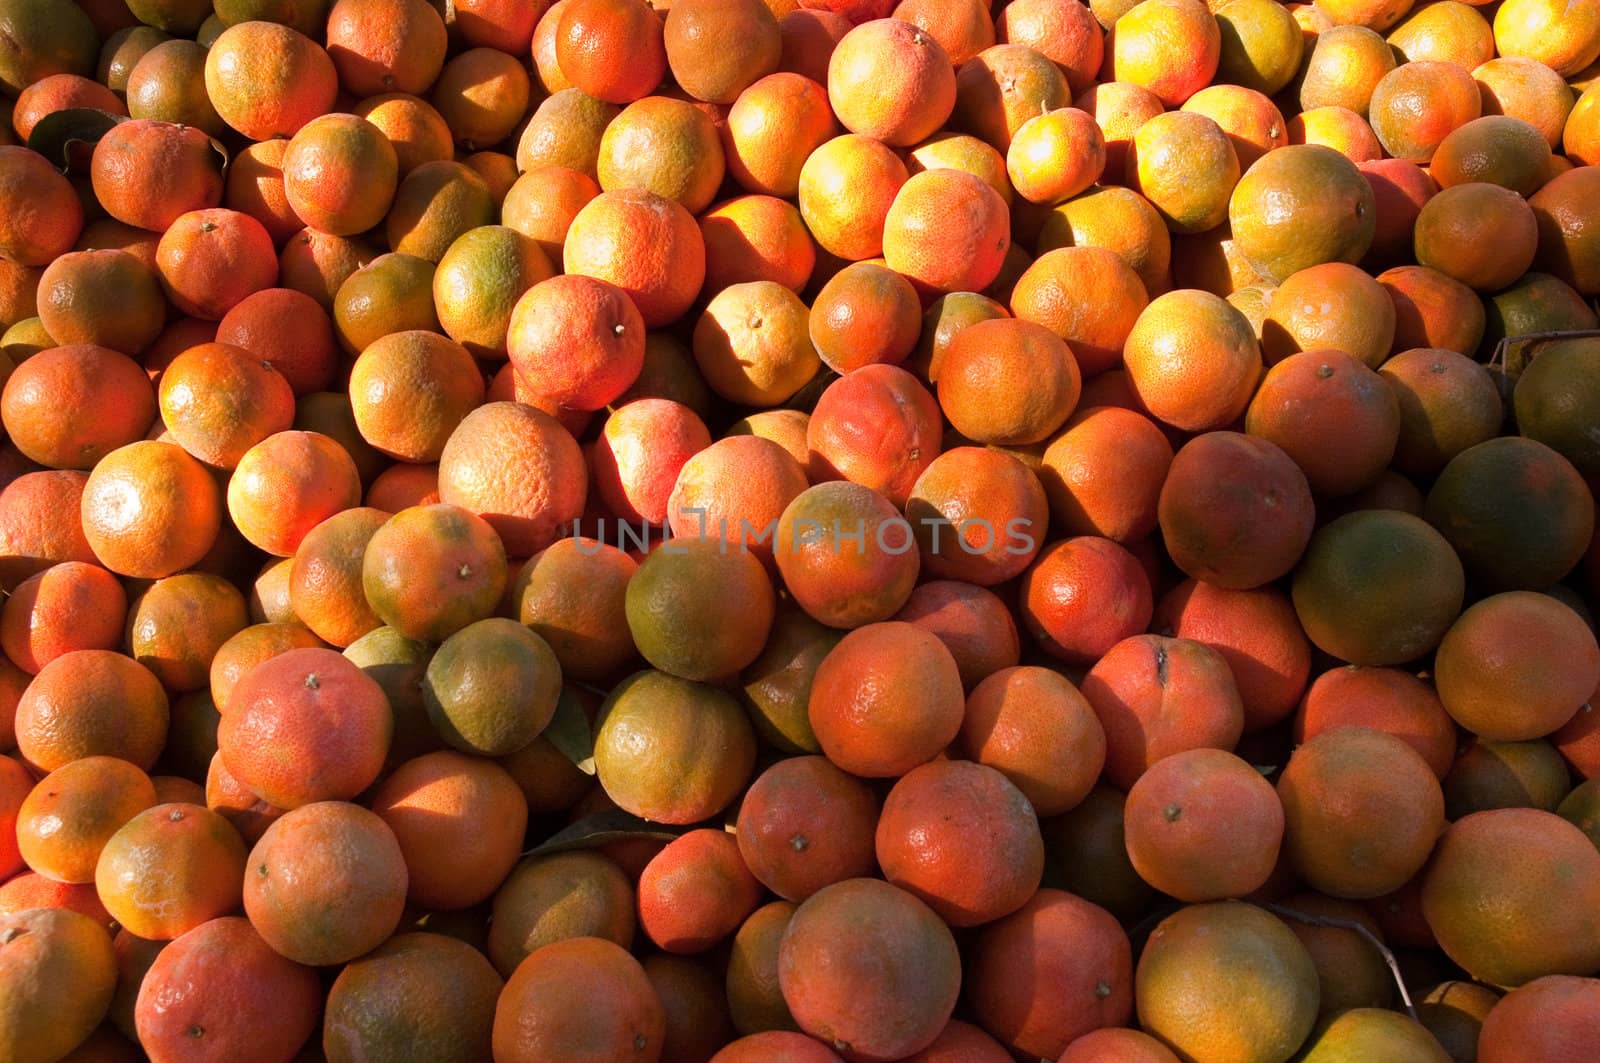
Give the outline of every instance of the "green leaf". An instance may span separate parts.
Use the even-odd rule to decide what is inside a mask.
[[[554,715],[542,734],[581,771],[589,775],[595,775],[593,735],[589,718],[572,687],[568,686],[562,689]]]
[[[30,134],[27,145],[30,149],[42,155],[65,172],[85,166],[93,147],[111,128],[127,119],[123,116],[95,108],[69,108],[48,114],[35,125]]]
[[[525,852],[523,856],[540,856],[571,851],[592,849],[615,842],[642,839],[670,841],[680,836],[686,829],[651,823],[622,810],[613,809],[588,816],[560,831],[532,849]]]

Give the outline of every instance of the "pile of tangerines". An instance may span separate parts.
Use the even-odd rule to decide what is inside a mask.
[[[707,1063],[1580,1063],[1600,1058],[1600,535],[1600,0],[798,0],[0,0],[0,1063]]]

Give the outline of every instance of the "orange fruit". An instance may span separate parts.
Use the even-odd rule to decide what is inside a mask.
[[[1513,0],[1496,10],[1493,23],[1495,45],[1502,56],[1535,59],[1564,77],[1576,75],[1600,57],[1600,13],[1585,7],[1570,11],[1541,0]]]
[[[635,934],[636,906],[633,886],[622,870],[602,853],[581,850],[531,858],[520,863],[503,884],[494,899],[487,953],[502,975],[516,970],[529,954],[558,941],[586,937],[632,943]]]
[[[495,401],[469,413],[451,436],[440,458],[439,485],[441,500],[485,517],[501,538],[510,557],[532,556],[560,536],[583,512],[587,481],[582,453],[570,434],[552,416],[519,403]]]
[[[1553,150],[1561,147],[1562,131],[1575,102],[1575,93],[1558,74],[1537,60],[1523,57],[1492,58],[1471,70],[1478,85],[1485,115],[1503,114],[1522,119],[1537,127]]]
[[[742,692],[758,734],[777,748],[793,753],[814,753],[820,749],[808,719],[808,700],[816,667],[843,636],[843,632],[825,626],[792,605],[777,610],[771,633],[761,654],[742,674]]]
[[[285,810],[318,801],[349,799],[360,793],[376,779],[388,749],[394,722],[381,687],[362,670],[335,651],[318,648],[290,650],[257,665],[234,686],[217,738],[228,772],[269,803]],[[261,734],[292,734],[298,739],[262,741]]]
[[[90,171],[95,197],[113,218],[139,228],[161,232],[188,211],[215,208],[221,203],[223,191],[222,160],[204,132],[193,127],[137,119],[115,126],[95,145]]]
[[[638,188],[681,203],[691,214],[699,214],[714,200],[725,173],[723,146],[714,123],[690,101],[651,95],[628,105],[607,127],[600,141],[597,167],[599,186],[604,191]]]
[[[328,14],[327,46],[343,89],[360,99],[388,92],[422,93],[436,80],[444,61],[447,42],[444,22],[425,0],[336,0]]]
[[[1070,535],[1099,535],[1123,543],[1140,540],[1156,528],[1158,496],[1172,462],[1173,450],[1166,437],[1150,419],[1134,411],[1102,406],[1081,408],[1048,443],[1038,475],[1049,502],[1052,526]]]
[[[1502,289],[1522,275],[1533,262],[1537,244],[1537,221],[1528,205],[1516,192],[1488,183],[1467,183],[1445,189],[1428,201],[1417,218],[1414,240],[1417,263],[1434,268],[1480,292]]]
[[[322,640],[339,647],[347,646],[383,623],[364,596],[361,578],[363,556],[369,540],[389,518],[388,512],[359,506],[336,513],[314,527],[296,548],[290,578],[290,601],[296,617]]]
[[[1276,862],[1284,828],[1284,812],[1272,787],[1253,766],[1228,752],[1204,747],[1176,753],[1153,764],[1130,789],[1125,811],[1128,854],[1141,877],[1161,891],[1191,904],[1247,895],[1266,883]]]
[[[563,675],[582,680],[605,680],[633,658],[635,649],[626,625],[624,589],[638,565],[613,544],[563,537],[532,557],[519,573],[512,592],[520,621],[548,643],[561,665]]]
[[[668,66],[676,83],[693,98],[717,104],[732,104],[746,87],[777,70],[781,56],[782,40],[776,15],[762,0],[688,0],[671,6],[664,23],[664,45]]]
[[[973,926],[995,920],[1020,908],[1037,890],[1045,858],[1034,811],[1024,794],[996,769],[972,762],[948,760],[920,765],[907,772],[888,792],[877,827],[875,845],[878,862],[888,881],[924,901],[951,926]],[[984,836],[988,842],[981,848],[963,848],[958,838]]]
[[[408,173],[400,183],[385,222],[385,233],[392,251],[417,256],[437,263],[460,236],[473,229],[492,222],[495,206],[487,182],[469,167],[452,161],[424,162]]]
[[[268,437],[291,427],[294,416],[294,393],[285,378],[272,365],[240,347],[222,343],[208,343],[189,348],[170,363],[161,375],[158,395],[162,421],[171,439],[197,458],[218,469],[235,469],[247,451]]]
[[[1195,290],[1179,290],[1155,297],[1138,316],[1127,338],[1123,353],[1131,383],[1140,402],[1156,417],[1178,428],[1190,431],[1220,428],[1234,421],[1246,409],[1260,374],[1261,356],[1254,332],[1245,316],[1215,295]]]
[[[927,138],[947,121],[956,102],[956,79],[949,55],[934,37],[912,23],[898,19],[879,19],[852,29],[837,43],[828,65],[828,97],[841,124],[853,133],[871,137],[894,147],[908,147]]]
[[[854,774],[870,777],[894,777],[932,758],[957,735],[961,721],[963,700],[959,674],[952,656],[936,636],[904,622],[873,623],[851,632],[822,660],[813,679],[809,709],[810,722],[825,755],[838,766]],[[873,706],[869,716],[857,711],[863,704]]]
[[[951,341],[965,327],[976,322],[1009,316],[1004,306],[979,293],[950,293],[935,300],[923,314],[920,332],[916,345],[906,362],[907,367],[930,384],[936,384],[940,365]],[[1049,293],[1046,278],[1036,274],[1028,290],[1043,289],[1037,295],[1025,297],[1029,303],[1045,303]]]
[[[1460,126],[1441,141],[1430,165],[1430,174],[1444,187],[1479,181],[1500,185],[1525,196],[1530,195],[1548,180],[1551,160],[1547,143],[1538,129],[1520,119],[1488,114]]]
[[[400,331],[419,330],[436,332],[440,330],[432,289],[436,268],[434,263],[411,254],[389,253],[372,258],[351,271],[337,287],[332,298],[334,323],[339,340],[347,351],[356,355],[381,337]]]
[[[1177,1059],[1163,1044],[1148,1035],[1135,1030],[1119,1028],[1103,1028],[1081,1035],[1070,1044],[1057,1063],[1174,1063]]]
[[[671,954],[692,954],[705,952],[733,933],[762,900],[762,887],[743,863],[737,841],[723,829],[698,829],[674,839],[646,864],[638,884],[639,924],[653,943]]]
[[[1217,80],[1218,84],[1233,84],[1272,96],[1291,84],[1313,42],[1304,34],[1288,7],[1251,0],[1227,0],[1213,11],[1220,34]]]
[[[919,566],[912,531],[890,501],[869,488],[843,480],[813,485],[794,498],[780,518],[772,551],[789,595],[811,616],[832,627],[851,628],[888,619],[902,607],[915,584]]]
[[[329,988],[323,1025],[322,1049],[328,1060],[342,1063],[381,1054],[414,1052],[447,1063],[460,1063],[489,1056],[494,1007],[503,982],[481,952],[467,944],[438,933],[406,933],[395,936],[372,953],[347,964]]]
[[[1572,786],[1569,771],[1556,747],[1543,740],[1500,742],[1478,738],[1463,749],[1443,782],[1447,817],[1453,821],[1477,811],[1510,807],[1530,807],[1556,812]]]
[[[80,515],[80,504],[88,477],[79,471],[52,471],[25,472],[0,491],[0,542],[5,548],[0,554],[6,561],[0,569],[6,587],[10,588],[27,577],[61,561],[101,562],[89,545]]]
[[[282,162],[288,142],[282,139],[250,144],[238,153],[230,164],[226,178],[222,203],[229,208],[252,216],[263,225],[276,243],[281,244],[301,230],[302,223],[290,204],[284,188]]]
[[[724,201],[702,214],[699,222],[706,248],[706,290],[719,291],[734,284],[760,280],[776,282],[797,292],[804,289],[816,263],[816,249],[796,206],[768,195],[747,195]]]
[[[331,110],[338,90],[338,76],[328,52],[308,38],[287,26],[269,22],[247,22],[225,29],[206,53],[204,79],[206,91],[221,118],[232,128],[254,141],[293,136],[308,121]]]
[[[129,654],[151,671],[169,691],[183,693],[208,687],[211,661],[219,647],[248,624],[247,608],[242,594],[222,577],[201,572],[186,572],[156,581],[133,602],[128,619],[127,647]]]
[[[874,836],[880,804],[869,787],[817,755],[782,759],[757,777],[740,803],[736,836],[740,856],[760,883],[790,901],[801,902],[827,885],[868,874],[874,866]]]
[[[534,240],[552,263],[560,260],[565,239],[573,219],[582,207],[599,194],[599,188],[594,179],[578,171],[560,165],[540,165],[523,174],[507,193],[502,206],[502,220],[504,225]]]
[[[1219,66],[1221,38],[1216,19],[1199,0],[1144,0],[1118,19],[1107,41],[1105,59],[1101,73],[1108,80],[1132,82],[1150,90],[1168,107],[1178,107],[1212,80]]]
[[[406,762],[384,781],[373,797],[373,809],[394,833],[407,867],[408,896],[412,903],[429,910],[456,910],[490,899],[518,860],[526,827],[526,802],[512,777],[501,766],[452,751],[440,751]]]
[[[1460,610],[1465,584],[1460,562],[1444,537],[1419,518],[1406,513],[1380,510],[1350,513],[1325,525],[1314,535],[1295,574],[1292,592],[1296,611],[1311,640],[1319,649],[1354,664],[1389,665],[1411,661],[1433,649]]]
[[[578,89],[564,89],[557,92],[538,107],[519,138],[516,156],[517,164],[525,173],[541,165],[558,165],[570,168],[596,180],[599,145],[605,128],[620,111],[620,106],[597,99]],[[552,8],[559,15],[564,11]]]
[[[0,955],[0,980],[8,989],[6,1007],[0,1013],[0,1049],[17,1059],[67,1059],[92,1033],[110,1005],[117,977],[110,936],[90,919],[75,912],[39,909],[0,916],[0,936],[6,940]]]
[[[1223,656],[1235,678],[1243,706],[1246,731],[1256,731],[1280,721],[1291,713],[1305,688],[1311,664],[1310,648],[1286,595],[1270,587],[1247,590],[1231,590],[1192,580],[1179,584],[1157,603],[1154,623],[1158,631],[1205,644]]]
[[[1488,589],[1541,589],[1559,580],[1575,566],[1593,532],[1593,508],[1581,477],[1570,462],[1542,443],[1520,437],[1504,437],[1467,448],[1449,462],[1430,491],[1424,516],[1444,534],[1475,578]]]
[[[894,9],[891,16],[916,26],[938,42],[954,66],[958,67],[979,52],[995,43],[997,28],[986,5],[974,0],[945,5],[927,0],[902,0]]]
[[[781,48],[779,64],[779,71],[798,73],[821,85],[826,84],[829,60],[838,41],[852,28],[853,22],[829,8],[809,9],[802,7],[779,16]]]
[[[272,1029],[278,1043],[297,1050],[316,1029],[322,991],[315,972],[276,954],[246,920],[233,915],[201,924],[159,952],[134,990],[133,1021],[140,1043],[155,1060],[223,1060],[239,1052],[252,1052],[249,1046],[262,1029]]]
[[[1446,633],[1435,659],[1436,683],[1443,706],[1457,722],[1490,741],[1517,741],[1541,737],[1557,730],[1579,710],[1600,681],[1600,650],[1593,645],[1593,633],[1575,612],[1546,595],[1525,591],[1512,591],[1490,596],[1469,607]]]
[[[780,991],[779,958],[782,937],[798,905],[784,901],[774,901],[756,910],[742,925],[731,943],[726,978],[726,994],[733,1023],[737,1031],[751,1035],[736,1044],[754,1043],[757,1038],[769,1036],[764,1032],[792,1031],[797,1028]],[[822,1047],[819,1043],[796,1032],[778,1034],[804,1044]],[[865,839],[866,860],[871,861],[871,835],[869,830]],[[741,1050],[730,1045],[723,1054],[736,1054]]]
[[[1373,482],[1388,465],[1394,454],[1402,423],[1398,397],[1378,374],[1342,350],[1319,350],[1293,354],[1269,369],[1246,413],[1246,431],[1276,444],[1299,465],[1313,491],[1326,496],[1349,495]],[[1387,301],[1380,288],[1378,299]]]
[[[1404,352],[1418,347],[1443,349],[1470,356],[1477,348],[1484,331],[1485,318],[1483,304],[1471,289],[1437,270],[1421,266],[1397,266],[1377,276],[1395,305],[1395,326],[1394,353]]]
[[[616,284],[633,300],[647,327],[660,327],[680,317],[694,301],[704,280],[705,244],[691,215],[680,204],[647,191],[629,189],[602,193],[582,208],[571,224],[564,249],[564,264],[567,274],[584,275]],[[623,248],[651,247],[649,256],[622,253]]]
[[[638,961],[614,943],[593,937],[579,937],[542,947],[521,964],[510,977],[497,1003],[493,1028],[493,1057],[511,1063],[531,1063],[551,1052],[560,1058],[624,1058],[629,1055],[659,1058],[667,1024],[661,1001]],[[656,18],[639,2],[647,17]]]
[[[1307,690],[1295,719],[1295,740],[1303,742],[1325,732],[1346,727],[1369,728],[1396,736],[1416,750],[1442,780],[1455,759],[1456,730],[1432,688],[1407,672],[1397,669],[1348,666],[1322,673]]]
[[[662,525],[670,517],[669,498],[681,466],[694,454],[710,445],[710,436],[703,422],[692,410],[670,399],[646,398],[626,402],[612,411],[589,453],[595,491],[613,516],[645,525]]]
[[[1264,1060],[1290,1056],[1309,1034],[1316,1020],[1319,992],[1316,971],[1310,955],[1285,923],[1259,907],[1230,901],[1186,907],[1158,924],[1140,957],[1135,977],[1135,995],[1142,1027],[1184,1056],[1230,1053],[1242,1059]]]
[[[83,226],[83,209],[70,183],[42,156],[25,148],[0,145],[0,192],[4,193],[6,207],[0,211],[0,256],[20,266],[45,266],[72,248]],[[25,202],[31,209],[21,209]]]
[[[367,489],[366,505],[391,513],[413,506],[431,504],[438,501],[438,472],[436,464],[420,465],[397,463],[378,475]]]
[[[1329,147],[1309,145],[1289,145],[1264,155],[1238,182],[1229,203],[1228,218],[1239,253],[1269,282],[1279,283],[1301,269],[1327,262],[1357,262],[1366,254],[1375,233],[1375,204],[1372,189],[1354,163]]]
[[[1102,132],[1106,156],[1102,179],[1107,185],[1125,181],[1127,149],[1133,137],[1146,121],[1164,111],[1163,102],[1146,88],[1126,81],[1108,81],[1090,86],[1076,97],[1072,105],[1094,116]]]
[[[1594,846],[1579,829],[1554,814],[1534,809],[1503,809],[1469,814],[1447,829],[1421,882],[1421,909],[1447,955],[1477,979],[1497,986],[1519,986],[1547,975],[1593,970],[1600,939],[1588,913],[1589,895],[1595,891],[1591,868],[1600,870]]]
[[[349,388],[356,424],[365,440],[384,453],[404,461],[421,462],[437,461],[447,440],[465,416],[483,402],[483,382],[469,352],[459,344],[429,332],[407,330],[380,338],[364,349],[351,368]]]
[[[1414,748],[1390,733],[1346,726],[1309,738],[1291,757],[1277,784],[1286,819],[1285,850],[1292,865],[1309,885],[1334,897],[1362,899],[1388,894],[1406,883],[1423,867],[1444,824],[1444,801],[1438,778]]]
[[[806,430],[809,450],[808,476],[814,483],[845,479],[872,489],[896,506],[904,506],[916,482],[938,455],[940,421],[934,397],[909,373],[895,366],[876,364],[852,370],[829,385],[818,399]]]
[[[1061,890],[1043,889],[1017,911],[978,932],[968,957],[967,994],[977,1022],[1019,1056],[1059,1057],[1069,1043],[1096,1028],[1126,1024],[1132,1015],[1133,963],[1128,939],[1109,912]]]
[[[1001,42],[1027,46],[1050,58],[1064,72],[1074,96],[1093,87],[1102,62],[1105,42],[1101,28],[1085,5],[1065,3],[1054,0],[1019,0],[1003,7],[994,23],[995,38]],[[966,59],[953,56],[959,67]]]
[[[1228,201],[1239,179],[1240,161],[1229,138],[1215,121],[1204,114],[1183,110],[1155,116],[1141,126],[1130,141],[1125,158],[1127,182],[1156,208],[1172,232],[1197,233],[1215,228],[1227,219]]]
[[[1019,575],[1039,552],[1048,518],[1048,502],[1039,481],[1027,465],[1006,453],[977,447],[957,447],[936,457],[915,481],[904,506],[922,553],[924,570],[935,577],[961,579],[979,585],[994,585]]]
[[[518,300],[510,318],[507,345],[513,369],[542,396],[576,409],[599,409],[619,397],[636,380],[643,363],[645,324],[635,303],[623,289],[602,279],[579,275],[550,278],[534,285]]]
[[[999,770],[1020,790],[1041,816],[1055,815],[1075,807],[1090,793],[1104,761],[1105,734],[1086,699],[1058,673],[1035,666],[1001,668],[976,684],[969,695],[961,733],[962,746],[974,760]]]
[[[247,296],[275,285],[277,274],[277,254],[271,238],[260,222],[245,214],[220,208],[188,212],[175,220],[162,236],[156,256],[161,282],[174,306],[188,315],[217,321]]]
[[[244,349],[272,366],[290,386],[296,397],[323,390],[332,383],[337,357],[332,325],[327,313],[312,296],[286,288],[269,288],[247,297],[227,312],[217,327],[216,342]]]
[[[1581,1054],[1584,1045],[1598,1035],[1594,1010],[1600,985],[1592,978],[1551,975],[1533,981],[1511,992],[1491,1009],[1483,1019],[1478,1042],[1483,1046],[1478,1056],[1486,1063],[1508,1063],[1512,1060],[1525,1059],[1532,1063],[1552,1063],[1575,1052]]]
[[[355,236],[376,226],[387,213],[399,180],[398,156],[386,136],[375,125],[355,115],[341,114],[318,117],[303,125],[290,141],[281,163],[286,197],[292,209],[306,226],[334,235]]]
[[[1331,147],[1359,165],[1384,158],[1383,148],[1366,119],[1347,108],[1335,106],[1327,106],[1304,111],[1288,122],[1288,142],[1292,144],[1311,144]]]
[[[937,388],[940,407],[958,432],[978,442],[1005,446],[1042,442],[1064,423],[1076,407],[1081,389],[1081,372],[1069,346],[1045,326],[1017,319],[1000,319],[975,323],[955,336],[942,358]]]
[[[322,433],[303,431],[281,431],[250,447],[239,459],[227,488],[227,510],[238,529],[253,545],[278,556],[291,557],[309,531],[332,514],[359,504],[361,494],[359,477],[351,457],[338,443]]]
[[[1387,74],[1375,87],[1372,95],[1370,118],[1374,131],[1389,155],[1421,163],[1428,162],[1448,134],[1481,115],[1481,101],[1476,84],[1464,68],[1452,62],[1419,61],[1406,63]]]
[[[1007,152],[1012,138],[1028,119],[1071,105],[1072,92],[1063,71],[1043,53],[1021,43],[1001,43],[985,49],[963,64],[956,77],[953,126],[978,136],[1003,154]]]
[[[836,372],[845,373],[876,363],[900,364],[916,344],[921,326],[921,306],[915,286],[901,272],[874,262],[852,262],[830,277],[815,297],[809,322],[810,341],[823,362]]]
[[[1075,809],[1046,821],[1043,827],[1047,845],[1047,871],[1050,881],[1122,917],[1136,917],[1148,908],[1156,893],[1138,876],[1127,856],[1124,835],[1124,794],[1106,785],[1097,785]],[[1062,853],[1083,853],[1083,860],[1062,860]]]
[[[91,343],[133,356],[153,344],[166,322],[166,306],[153,269],[126,251],[106,250],[102,251],[73,251],[51,263],[38,281],[38,321],[58,344]],[[100,307],[117,306],[119,311],[108,321]]]
[[[894,618],[923,628],[940,639],[956,660],[964,688],[971,690],[984,678],[1002,669],[1017,666],[1020,650],[1016,624],[1009,610],[993,592],[973,585],[954,581],[930,581],[917,587]]]
[[[883,251],[887,266],[925,288],[940,292],[982,289],[995,279],[1011,243],[1005,202],[988,184],[973,175],[951,170],[930,170],[911,176],[897,192],[884,218]],[[953,230],[945,221],[956,215],[967,221]]]
[[[43,777],[16,810],[15,846],[29,868],[58,881],[69,883],[93,883],[99,854],[111,836],[132,817],[157,803],[154,787],[145,773],[127,761],[105,756],[92,756],[70,762]]]
[[[693,824],[713,816],[729,805],[749,780],[755,760],[755,740],[746,712],[734,698],[721,690],[648,669],[632,675],[612,689],[600,711],[595,738],[596,774],[605,792],[620,807],[642,817],[662,823]]]
[[[1244,717],[1237,687],[1221,654],[1200,642],[1138,634],[1115,643],[1086,674],[1080,688],[1106,730],[1106,778],[1118,787],[1129,787],[1160,759],[1186,750],[1206,748],[1229,750],[1239,741]],[[1173,706],[1185,705],[1181,713]]]
[[[1489,372],[1476,362],[1454,351],[1435,348],[1414,348],[1385,361],[1380,373],[1399,401],[1400,433],[1394,457],[1395,467],[1406,473],[1425,476],[1436,474],[1459,453],[1496,435],[1503,419],[1502,400]]]
[[[1413,229],[1423,206],[1440,190],[1434,179],[1414,163],[1405,160],[1374,157],[1357,164],[1374,193],[1375,229],[1373,243],[1363,261],[1384,263],[1402,261],[1410,257]],[[1413,270],[1420,267],[1401,265],[1394,270]]]
[[[496,49],[479,47],[459,53],[446,63],[433,83],[431,97],[433,104],[453,132],[456,141],[467,153],[489,148],[502,142],[519,127],[528,110],[532,83],[527,71],[518,60]]]
[[[400,921],[407,887],[407,869],[394,834],[379,816],[359,806],[339,801],[321,801],[291,810],[271,824],[252,848],[242,877],[244,909],[252,925],[273,950],[292,961],[310,966],[341,964],[369,952],[388,939]]]
[[[358,240],[331,236],[304,229],[291,236],[284,246],[280,259],[280,282],[284,288],[310,295],[326,312],[333,308],[335,297],[343,283],[362,267],[363,262],[376,254],[369,246]]]
[[[1044,548],[1024,575],[1018,591],[1021,620],[1044,652],[1074,664],[1089,664],[1121,640],[1146,628],[1153,609],[1149,579],[1134,554],[1110,540],[1087,535],[1057,541]]]
[[[170,940],[238,907],[247,854],[238,832],[218,814],[195,804],[154,805],[134,815],[112,834],[100,852],[94,875],[96,892],[121,927],[142,938]]]
[[[759,280],[733,285],[716,294],[707,305],[693,332],[693,353],[695,362],[712,391],[742,405],[763,406],[788,400],[815,375],[819,367],[817,352],[808,334],[809,312],[795,292],[774,281]]]
[[[1163,293],[1171,286],[1170,266],[1172,241],[1164,222],[1149,202],[1136,192],[1118,187],[1101,187],[1053,208],[1041,227],[1037,248],[1041,255],[1057,248],[1072,246],[1101,247],[1115,252],[1138,274],[1148,293]]]
[[[215,542],[222,517],[222,494],[208,470],[174,443],[142,440],[117,449],[99,461],[83,486],[81,506],[82,534],[93,551],[92,555],[114,573],[137,578],[161,578],[199,563]]]
[[[0,612],[0,645],[11,662],[32,676],[61,654],[80,649],[117,649],[121,643],[128,602],[121,583],[106,570],[90,563],[70,561],[55,564],[22,581],[11,592]]]
[[[184,38],[164,39],[156,44],[129,70],[125,90],[129,113],[136,120],[156,120],[191,126],[213,136],[224,136],[228,127],[219,114],[207,90],[205,76],[208,46]]]
[[[1578,208],[1592,192],[1596,184],[1594,171],[1589,167],[1581,167],[1552,179],[1529,199],[1529,203],[1534,212],[1538,233],[1537,261],[1539,266],[1550,271],[1584,294],[1600,292],[1600,246],[1586,236],[1580,224],[1581,212]]]
[[[368,539],[362,562],[362,581],[367,601],[381,620],[407,637],[437,642],[492,613],[502,597],[508,577],[505,549],[489,522],[455,505],[441,503],[408,509],[394,515]]]
[[[908,182],[908,171],[898,155],[881,142],[854,132],[826,141],[810,153],[800,171],[797,185],[799,210],[818,245],[833,255],[854,262],[882,255],[886,220],[901,187]]]
[[[969,134],[944,132],[936,134],[909,150],[905,161],[909,172],[914,174],[933,169],[949,169],[960,170],[980,178],[997,192],[1008,206],[1012,205],[1015,194],[1011,180],[1006,174],[1006,157],[985,142]]]
[[[0,418],[13,443],[27,458],[56,469],[92,469],[104,456],[143,437],[154,419],[153,392],[143,371],[128,357],[105,347],[82,344],[49,348],[28,359],[9,376],[0,395]]]
[[[570,0],[563,10],[555,30],[555,57],[561,72],[576,88],[603,101],[623,105],[649,95],[668,70],[663,35],[663,22],[643,0]]]
[[[389,141],[397,156],[398,173],[401,178],[423,163],[454,158],[452,130],[444,118],[433,105],[413,95],[396,92],[386,92],[362,100],[354,109],[354,113],[375,127]]]
[[[25,871],[9,879],[0,889],[0,916],[11,916],[34,909],[67,910],[87,917],[109,931],[117,926],[100,902],[92,885],[59,883],[33,872]]]
[[[291,649],[321,646],[323,642],[300,623],[270,622],[251,625],[239,631],[222,643],[212,658],[209,679],[214,712],[225,712],[234,687],[255,666]]]
[[[900,1058],[928,1046],[944,1028],[959,994],[960,959],[949,930],[927,906],[910,894],[887,883],[865,878],[836,883],[811,896],[796,912],[782,941],[779,968],[783,995],[801,1029],[830,1044],[846,1046],[851,1053],[876,1058]],[[893,1016],[894,1022],[866,1021],[866,1015]],[[853,935],[843,932],[846,927],[861,928]]]
[[[839,132],[823,86],[798,74],[783,72],[762,77],[739,94],[728,113],[723,141],[729,173],[746,191],[790,198],[798,191],[800,172],[808,155]]]
[[[1233,85],[1214,85],[1200,90],[1183,105],[1183,110],[1211,118],[1226,135],[1235,152],[1241,172],[1246,170],[1263,154],[1289,143],[1292,126],[1286,124],[1281,113],[1268,97],[1254,89]],[[1243,0],[1255,17],[1263,10],[1269,13],[1283,10],[1276,5],[1258,7],[1255,0]],[[1243,10],[1235,8],[1235,16],[1244,15]],[[1219,12],[1219,27],[1223,21]]]
[[[628,625],[640,654],[657,669],[692,681],[716,681],[732,675],[755,660],[765,643],[776,601],[763,564],[750,553],[729,550],[724,542],[710,537],[686,539],[680,544],[650,552],[629,581],[625,597]],[[737,600],[744,605],[737,619],[724,608],[726,602]]]

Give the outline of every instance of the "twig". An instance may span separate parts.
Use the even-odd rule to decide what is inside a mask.
[[[1506,357],[1512,345],[1526,343],[1535,344],[1564,339],[1571,339],[1600,337],[1600,329],[1585,329],[1583,330],[1550,330],[1503,337],[1497,342],[1488,364],[1493,367],[1504,367]]]
[[[1260,903],[1260,907],[1280,917],[1319,927],[1342,929],[1357,933],[1379,952],[1385,961],[1398,988],[1401,999],[1407,1012],[1415,1021],[1418,1017],[1394,954],[1380,938],[1368,927],[1355,921],[1306,913],[1275,903]]]

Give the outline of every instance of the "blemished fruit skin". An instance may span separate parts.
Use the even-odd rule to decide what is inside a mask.
[[[0,0],[0,1063],[1063,1063],[1591,1063],[1600,1051],[1600,0]]]

